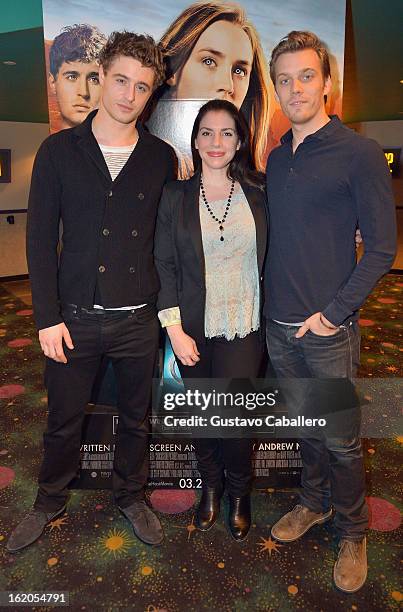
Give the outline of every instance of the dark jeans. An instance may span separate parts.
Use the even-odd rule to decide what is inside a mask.
[[[36,508],[49,512],[57,510],[66,503],[68,496],[68,486],[77,473],[79,464],[81,436],[85,407],[90,398],[93,385],[102,357],[107,356],[111,359],[117,381],[119,421],[116,442],[113,475],[114,498],[120,507],[128,507],[134,500],[142,497],[148,473],[148,421],[153,373],[157,355],[159,327],[154,306],[147,306],[138,310],[110,313],[97,313],[74,307],[66,307],[62,314],[73,341],[74,349],[70,350],[64,346],[68,364],[58,363],[50,359],[46,359],[45,382],[48,393],[48,404],[49,412],[47,429],[44,435],[44,457],[39,476],[39,488],[35,504]]]
[[[359,541],[365,534],[368,522],[368,511],[365,501],[365,477],[358,419],[352,419],[343,423],[343,436],[329,437],[324,429],[315,432],[311,437],[303,436],[300,440],[300,448],[303,461],[301,503],[316,513],[326,512],[332,503],[336,512],[334,523],[340,537]],[[359,353],[360,347],[358,323],[342,326],[334,336],[318,336],[309,331],[300,339],[294,338],[298,328],[269,321],[267,327],[267,343],[270,359],[278,378],[322,379],[337,378],[354,378],[359,362]]]
[[[225,482],[228,493],[235,497],[240,497],[250,492],[253,475],[251,459],[253,440],[246,438],[237,438],[217,439],[206,438],[193,441],[198,462],[198,468],[201,474],[204,486],[215,488],[221,492]],[[257,378],[262,358],[262,342],[260,332],[252,332],[244,338],[236,338],[231,341],[221,338],[206,339],[205,344],[198,344],[198,349],[200,353],[200,361],[193,366],[183,366],[178,359],[178,365],[182,378]],[[189,387],[185,379],[185,387]]]

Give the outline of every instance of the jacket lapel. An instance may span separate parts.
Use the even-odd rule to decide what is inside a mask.
[[[188,229],[190,237],[192,243],[198,260],[200,264],[203,282],[205,275],[205,264],[202,240],[199,205],[200,173],[196,173],[192,178],[184,182],[184,193],[183,210],[184,226]]]
[[[259,275],[262,275],[263,266],[266,252],[268,231],[268,224],[266,212],[264,192],[259,190],[258,188],[252,188],[246,185],[242,184],[242,188],[248,202],[255,221],[256,234],[257,256]]]
[[[75,128],[75,133],[78,138],[78,145],[82,150],[86,152],[96,166],[110,182],[111,178],[108,168],[103,155],[92,131],[92,121],[97,111],[93,111],[88,116],[84,122]],[[137,127],[139,134],[139,139],[137,144],[126,163],[114,182],[118,183],[122,178],[130,169],[137,156],[140,155],[143,160],[149,158],[148,152],[149,144],[149,136],[142,126],[138,123]]]
[[[91,159],[96,166],[108,180],[110,183],[111,177],[103,155],[93,134],[92,129],[92,121],[95,116],[97,111],[92,111],[87,117],[82,124],[74,128],[74,132],[78,139],[78,145]]]
[[[153,154],[150,150],[150,136],[138,122],[136,125],[138,131],[139,137],[137,144],[120,172],[114,181],[118,183],[128,172],[133,171],[133,165],[135,165],[138,158],[139,158],[143,161],[150,161],[150,172],[152,172],[152,165],[155,161],[153,158]]]

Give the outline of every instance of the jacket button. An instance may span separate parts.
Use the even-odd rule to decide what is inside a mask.
[[[135,269],[134,267],[130,267],[129,270],[129,271],[131,274],[135,273]]]
[[[112,197],[113,193],[113,192],[111,189],[108,194],[108,197]]]
[[[131,233],[133,237],[137,237],[138,235],[138,233],[136,229],[133,229]]]
[[[104,273],[106,269],[105,266],[101,265],[100,265],[98,269],[100,273]]]
[[[102,230],[102,234],[105,236],[108,236],[110,233],[109,229],[105,228]]]
[[[140,192],[138,195],[138,199],[143,200],[144,198],[144,194]]]

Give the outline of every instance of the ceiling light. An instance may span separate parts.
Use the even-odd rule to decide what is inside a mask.
[[[12,60],[5,60],[7,61],[3,61],[3,64],[12,66],[16,65],[16,62]]]

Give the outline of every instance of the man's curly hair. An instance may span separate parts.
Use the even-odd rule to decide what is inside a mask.
[[[75,24],[71,26],[66,26],[58,36],[56,36],[51,47],[49,55],[50,72],[56,80],[61,65],[65,62],[73,62],[78,61],[86,63],[98,61],[100,52],[107,40],[105,35],[101,33],[97,27],[86,24]]]
[[[160,86],[165,80],[165,74],[164,59],[161,51],[151,36],[132,33],[127,31],[121,32],[114,32],[110,35],[106,44],[103,48],[99,60],[105,73],[107,72],[114,60],[119,56],[123,56],[130,57],[139,61],[144,67],[148,67],[154,69],[154,89]]]

